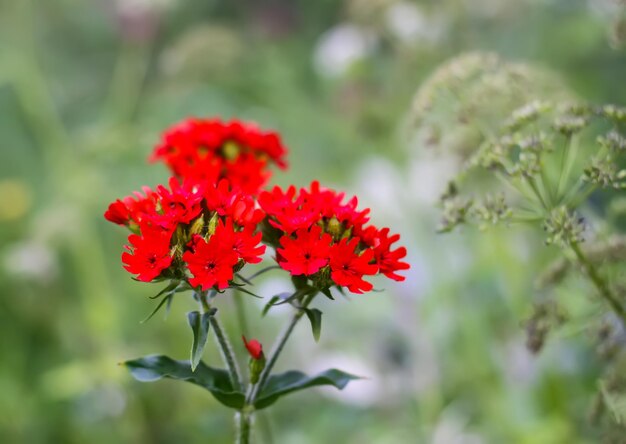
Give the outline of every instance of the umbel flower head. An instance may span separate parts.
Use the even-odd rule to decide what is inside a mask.
[[[127,250],[122,256],[125,269],[136,276],[138,280],[148,282],[161,277],[188,282],[191,287],[207,290],[211,288],[221,290],[229,286],[235,272],[246,264],[259,262],[266,246],[260,245],[262,234],[255,229],[264,216],[263,212],[256,207],[252,197],[232,188],[225,179],[216,184],[186,180],[181,184],[177,178],[170,178],[169,187],[159,185],[154,191],[146,187],[142,193],[137,192],[132,196],[113,202],[105,213],[105,218],[114,223],[128,226],[133,233],[129,236]]]
[[[272,176],[268,164],[273,163],[282,169],[286,168],[285,158],[287,151],[278,134],[271,131],[263,131],[253,124],[234,120],[226,123],[218,119],[207,119],[189,118],[166,130],[151,157],[152,161],[163,161],[175,175],[184,178],[200,179],[216,182],[223,178],[228,178],[232,186],[250,194],[257,194]]]
[[[319,182],[313,182],[308,190],[304,188],[298,191],[292,186],[285,191],[278,187],[260,194],[259,203],[267,215],[264,227],[265,241],[276,248],[276,259],[279,265],[294,276],[303,276],[311,280],[315,288],[326,290],[333,286],[344,287],[355,294],[372,290],[373,286],[363,277],[379,274],[398,281],[405,280],[396,271],[408,269],[409,265],[401,260],[407,255],[404,246],[392,250],[392,245],[399,239],[399,235],[389,235],[389,228],[379,229],[372,225],[367,225],[369,209],[358,210],[356,196],[344,203],[345,194],[320,187]]]

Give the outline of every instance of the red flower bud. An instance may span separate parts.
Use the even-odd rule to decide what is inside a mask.
[[[257,360],[262,359],[264,356],[262,346],[262,344],[258,341],[252,338],[249,342],[242,334],[242,338],[245,346],[252,359]]]

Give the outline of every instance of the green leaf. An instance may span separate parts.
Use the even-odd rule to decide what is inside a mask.
[[[316,386],[330,385],[342,390],[351,380],[357,380],[363,378],[335,369],[329,369],[317,375],[310,377],[299,371],[289,371],[269,377],[267,383],[261,392],[255,404],[255,408],[260,409],[267,407],[275,402],[281,397],[293,392]]]
[[[321,290],[322,294],[326,296],[328,299],[333,300],[334,300],[334,298],[331,293],[330,290],[330,288],[326,288],[326,289]]]
[[[234,274],[245,283],[245,284],[253,286],[254,284],[249,280],[245,278],[245,277],[238,273]]]
[[[163,298],[155,308],[145,319],[140,322],[144,323],[150,320],[162,307],[164,305],[167,303],[167,309],[169,313],[169,308],[171,304],[171,299],[173,298],[173,294],[168,294],[167,296]]]
[[[246,401],[244,393],[237,391],[233,388],[227,371],[223,369],[215,369],[200,362],[195,372],[191,372],[190,362],[175,360],[163,355],[152,355],[141,358],[127,361],[123,363],[129,370],[134,378],[141,382],[153,382],[164,378],[185,381],[200,386],[207,390],[222,404],[233,409],[241,409]]]
[[[313,308],[306,308],[305,312],[310,322],[314,338],[317,343],[320,337],[321,331],[322,313],[319,309]]]
[[[277,265],[271,265],[273,266],[269,266],[257,272],[250,276],[246,279],[244,280],[250,281],[263,274],[274,269],[280,269],[281,267]]]
[[[250,295],[256,298],[263,299],[263,297],[256,294],[242,287],[238,288],[237,289],[237,290]]]
[[[216,310],[212,309],[211,311],[201,314],[197,311],[194,311],[187,313],[188,322],[192,330],[193,335],[193,339],[191,351],[191,370],[194,372],[200,361],[208,338],[208,334],[210,326],[210,317],[215,314]]]
[[[292,294],[287,297],[281,298],[282,300],[279,302],[272,305],[281,305],[287,303],[289,303],[294,300],[308,295],[313,293],[317,291],[314,287],[308,286],[301,288],[296,291]]]
[[[170,283],[164,288],[155,295],[154,296],[150,296],[150,299],[156,299],[163,295],[172,291],[178,287],[179,283],[178,281],[170,281]]]
[[[264,307],[262,311],[262,316],[265,316],[269,311],[275,304],[277,302],[282,299],[281,298],[281,294],[273,296],[272,296],[269,301]],[[282,294],[291,295],[288,293],[284,293]]]

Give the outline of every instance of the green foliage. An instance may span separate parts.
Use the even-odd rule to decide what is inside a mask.
[[[193,372],[190,361],[178,361],[162,355],[152,355],[141,358],[127,361],[123,363],[129,370],[134,378],[141,382],[154,382],[164,378],[189,382],[208,390],[219,402],[228,407],[238,409],[243,408],[245,397],[244,393],[234,390],[227,371],[222,369],[217,369],[207,366],[201,361]]]
[[[322,312],[318,309],[314,308],[306,308],[305,312],[310,322],[313,335],[316,342],[318,342],[320,337],[321,331],[322,316]]]
[[[264,388],[261,392],[255,404],[255,408],[262,409],[271,405],[280,398],[290,393],[303,390],[311,387],[329,385],[333,386],[341,390],[351,381],[361,379],[360,377],[335,369],[330,369],[311,377],[299,371],[290,371],[283,373],[270,376]]]
[[[191,350],[191,368],[194,372],[201,360],[204,349],[207,342],[210,325],[210,317],[215,315],[216,309],[211,309],[213,310],[201,314],[197,311],[188,312],[187,316],[188,322],[192,330],[193,336],[193,340]]]

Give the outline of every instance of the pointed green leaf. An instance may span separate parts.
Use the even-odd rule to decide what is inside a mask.
[[[162,355],[152,355],[141,358],[127,361],[123,363],[129,370],[134,378],[141,382],[152,382],[165,378],[184,381],[200,386],[209,391],[219,402],[228,407],[240,410],[245,404],[245,394],[233,389],[227,370],[211,368],[200,361],[195,372],[191,372],[190,361],[178,361]]]
[[[251,281],[257,277],[265,273],[274,269],[280,269],[281,267],[277,265],[271,265],[273,266],[269,266],[255,273],[247,278],[247,281]]]
[[[330,288],[327,288],[320,291],[329,299],[332,300],[334,300],[334,298],[331,293],[330,290]]]
[[[281,301],[274,304],[275,305],[281,305],[287,303],[289,303],[294,300],[308,295],[313,293],[317,291],[316,289],[310,286],[305,286],[307,287],[301,288],[299,289],[292,294],[285,298],[281,298],[282,300]]]
[[[317,375],[310,377],[303,373],[298,371],[291,371],[271,376],[270,377],[255,403],[255,408],[260,409],[267,407],[275,402],[281,397],[293,392],[316,386],[329,385],[333,386],[341,390],[352,380],[362,379],[360,377],[335,369],[329,369]]]
[[[160,297],[165,294],[172,293],[175,291],[180,284],[180,283],[181,282],[172,280],[169,284],[158,293],[155,295],[150,297],[150,299],[156,299]]]
[[[265,305],[262,311],[262,316],[265,316],[269,311],[275,304],[277,302],[282,299],[280,294],[274,296],[270,298],[269,302]],[[287,293],[285,294],[289,295],[291,294]]]
[[[237,290],[250,295],[257,298],[262,299],[263,299],[263,297],[256,294],[242,287],[238,287]]]
[[[161,309],[163,305],[167,304],[168,310],[169,312],[169,307],[171,303],[171,299],[173,298],[173,294],[169,294],[161,300],[157,306],[155,308],[145,319],[140,322],[144,323],[148,321]]]
[[[171,296],[166,299],[168,299],[166,303],[164,319],[167,320],[171,310],[171,307],[173,299],[173,295],[169,295]]]
[[[243,276],[239,273],[234,274],[245,283],[245,284],[253,286],[254,284],[248,279]]]
[[[191,351],[191,368],[194,372],[200,361],[207,341],[210,324],[210,317],[216,313],[214,309],[201,315],[198,311],[194,311],[187,313],[188,322],[192,330],[193,335],[193,339]]]
[[[314,338],[317,343],[320,337],[321,331],[322,313],[319,309],[313,308],[306,308],[305,312],[310,322]]]

